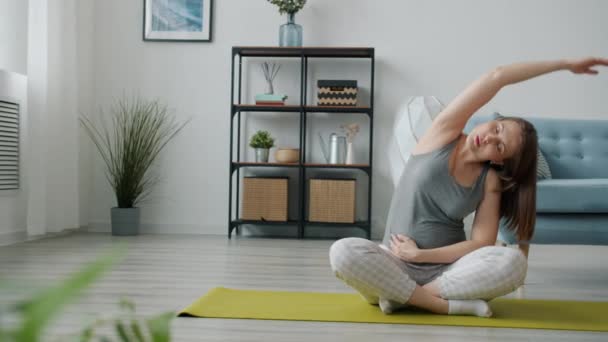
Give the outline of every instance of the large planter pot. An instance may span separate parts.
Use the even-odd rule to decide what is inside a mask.
[[[133,208],[124,208],[113,207],[111,210],[111,227],[112,235],[119,236],[131,236],[138,235],[139,231],[140,221],[140,208],[137,207]]]

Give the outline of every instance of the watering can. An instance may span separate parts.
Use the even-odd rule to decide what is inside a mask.
[[[330,164],[345,164],[346,148],[346,136],[340,136],[335,133],[331,133],[328,140],[328,145],[324,140],[320,133],[319,134],[320,142],[323,154],[327,163]]]

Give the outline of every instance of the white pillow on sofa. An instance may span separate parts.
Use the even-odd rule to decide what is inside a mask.
[[[550,168],[540,148],[539,148],[537,152],[537,178],[538,180],[545,179],[549,179],[553,178],[551,173]]]

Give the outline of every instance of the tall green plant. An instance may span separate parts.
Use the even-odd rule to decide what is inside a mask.
[[[167,106],[155,100],[146,100],[139,97],[128,98],[124,97],[117,101],[111,109],[111,125],[109,125],[102,111],[99,128],[89,117],[80,116],[80,122],[100,153],[106,165],[106,176],[115,193],[119,208],[132,208],[149,194],[152,188],[158,181],[157,177],[148,172],[150,167],[160,152],[166,145],[188,122],[178,123],[173,115],[169,113]]]

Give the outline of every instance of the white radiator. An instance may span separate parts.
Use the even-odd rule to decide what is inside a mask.
[[[24,155],[22,145],[24,137],[22,135],[24,129],[25,119],[24,117],[25,113],[27,94],[27,80],[26,76],[16,73],[4,70],[0,70],[0,191],[7,190],[17,190],[22,188],[23,182],[22,174],[23,170],[22,163]]]
[[[20,106],[17,100],[4,96],[0,96],[0,190],[6,190],[19,189],[20,183],[19,163],[20,157],[19,151],[20,147]]]

